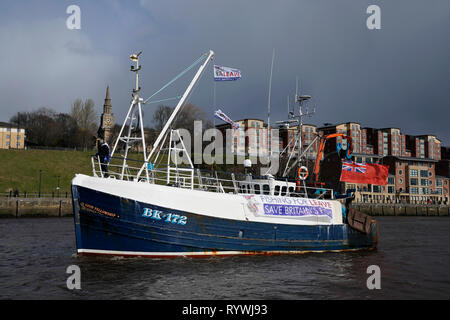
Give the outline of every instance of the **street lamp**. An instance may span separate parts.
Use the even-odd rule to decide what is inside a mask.
[[[41,193],[41,183],[42,175],[42,171],[40,168],[39,173],[39,191],[38,196],[40,199]]]
[[[58,182],[57,189],[56,187],[57,191],[57,196],[59,199],[60,195],[60,176],[57,176]]]

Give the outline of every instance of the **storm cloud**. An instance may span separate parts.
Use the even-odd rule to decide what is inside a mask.
[[[133,74],[129,72],[128,54],[142,50],[142,97],[148,97],[210,48],[216,53],[213,63],[241,69],[243,78],[235,82],[216,84],[217,106],[234,119],[253,117],[266,119],[270,68],[273,48],[275,55],[272,85],[271,121],[286,119],[287,96],[295,93],[295,78],[299,76],[301,92],[314,96],[318,112],[306,122],[318,125],[354,121],[370,127],[397,127],[407,134],[436,134],[447,146],[450,141],[449,111],[450,67],[450,2],[444,0],[428,1],[353,1],[349,0],[213,1],[209,0],[171,1],[104,1],[1,1],[0,10],[0,121],[6,121],[17,112],[32,110],[44,105],[62,112],[68,112],[75,98],[92,98],[96,103],[97,112],[101,112],[106,86],[110,85],[113,109],[117,122],[121,122],[130,103]],[[211,64],[189,101],[200,106],[213,117],[213,85]],[[66,8],[73,3],[81,8],[81,30],[68,30],[66,26]],[[366,25],[368,5],[377,4],[381,10],[381,30],[369,30]],[[154,99],[175,96],[182,93],[190,79],[189,75]],[[145,111],[148,124],[156,105],[147,105]]]

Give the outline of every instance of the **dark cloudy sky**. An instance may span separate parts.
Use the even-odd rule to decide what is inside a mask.
[[[142,50],[142,96],[146,98],[211,48],[216,54],[214,63],[241,69],[244,77],[239,82],[217,83],[217,106],[234,119],[247,117],[266,118],[270,68],[273,48],[275,52],[272,92],[272,121],[286,118],[287,96],[294,94],[296,75],[300,80],[302,92],[314,96],[317,104],[317,114],[306,122],[318,125],[353,121],[372,127],[400,127],[405,134],[436,134],[446,145],[450,145],[450,0],[399,0],[393,1],[353,0],[166,0],[26,1],[2,0],[0,4],[0,121],[7,121],[18,111],[29,111],[46,106],[62,112],[69,112],[71,103],[77,98],[92,98],[101,113],[106,86],[110,84],[113,109],[117,122],[122,122],[130,101],[133,79],[128,58],[130,53]],[[210,65],[190,101],[200,106],[213,117],[213,94],[212,65]],[[367,7],[376,3],[381,9],[381,30],[369,30],[366,25]],[[73,3],[81,8],[81,30],[68,30],[66,8]],[[155,98],[167,98],[181,94],[193,74],[191,73],[176,85]],[[144,107],[148,124],[156,104]]]

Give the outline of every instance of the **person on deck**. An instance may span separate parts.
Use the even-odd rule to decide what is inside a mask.
[[[98,151],[96,155],[100,160],[102,173],[104,177],[108,177],[109,175],[108,170],[108,166],[111,159],[110,150],[110,148],[108,144],[104,140],[100,140],[98,146]]]

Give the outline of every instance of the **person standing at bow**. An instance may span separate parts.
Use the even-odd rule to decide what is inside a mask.
[[[103,177],[108,177],[109,175],[108,170],[108,166],[111,159],[110,148],[108,144],[102,138],[99,142],[98,147],[98,151],[96,154],[100,161]]]

